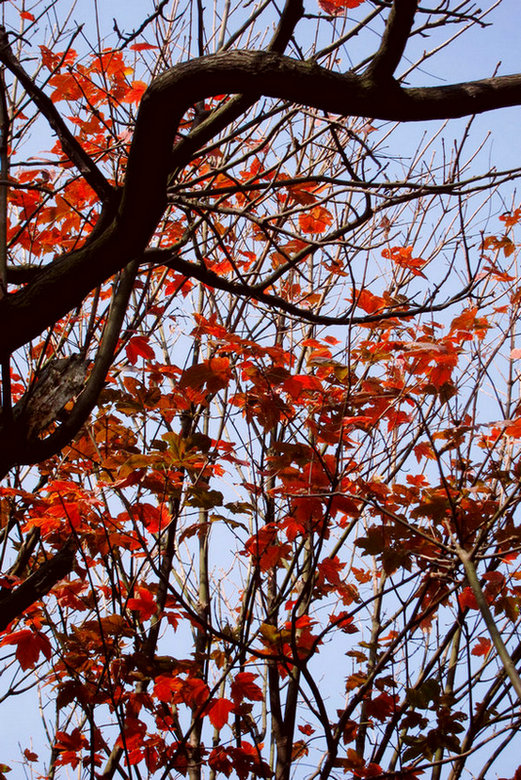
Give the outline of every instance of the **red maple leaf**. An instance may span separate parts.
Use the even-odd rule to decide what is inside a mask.
[[[128,360],[133,365],[135,365],[139,357],[141,357],[146,360],[152,360],[156,357],[153,348],[148,343],[148,338],[143,336],[134,336],[129,341],[125,348]]]
[[[229,700],[225,698],[219,698],[211,705],[208,713],[210,721],[215,728],[219,730],[228,722],[229,714],[233,710],[235,705]]]
[[[358,7],[365,0],[319,0],[319,6],[328,14],[334,16],[338,15],[346,11],[346,10]]]
[[[149,620],[156,610],[156,601],[154,595],[146,588],[141,587],[137,589],[138,596],[128,599],[127,606],[130,610],[139,612],[141,620]]]
[[[477,656],[486,656],[489,652],[491,648],[492,644],[490,639],[484,637],[480,637],[475,645],[471,651],[471,654]]]
[[[180,685],[180,681],[174,677],[167,675],[159,675],[155,681],[153,695],[160,701],[169,703],[171,701],[173,693],[179,689]]]
[[[254,681],[257,675],[250,672],[243,672],[237,674],[231,686],[231,694],[235,703],[239,703],[245,698],[254,701],[262,701],[264,697],[261,689]]]
[[[458,601],[461,609],[467,608],[474,609],[479,609],[476,599],[472,590],[470,587],[466,587],[458,596]]]
[[[43,634],[35,632],[30,629],[22,629],[5,636],[0,641],[0,646],[11,645],[16,645],[16,657],[23,671],[35,666],[41,653],[49,660],[52,651],[50,643],[48,638]]]

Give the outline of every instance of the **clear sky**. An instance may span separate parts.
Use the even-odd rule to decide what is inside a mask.
[[[495,25],[484,30],[476,29],[444,52],[436,61],[426,67],[426,83],[435,83],[433,73],[439,83],[488,77],[499,67],[498,74],[520,71],[521,27],[521,0],[503,0],[491,17]],[[24,776],[20,767],[16,765],[19,741],[23,748],[30,747],[43,756],[49,754],[45,744],[37,739],[31,744],[27,735],[32,733],[36,736],[41,728],[37,701],[33,691],[1,704],[0,721],[2,727],[0,761],[14,767],[11,776],[15,780]],[[486,154],[490,157],[480,159],[484,168],[494,165],[499,168],[521,167],[521,108],[516,107],[484,115],[476,120],[474,131],[476,139],[489,131],[493,134]],[[139,24],[145,11],[152,3],[139,0],[99,0],[107,32],[111,29],[113,16],[117,19],[120,29],[128,32]],[[88,38],[94,30],[93,0],[79,0],[73,18],[86,24],[85,31]],[[403,130],[404,145],[413,146],[416,138],[425,130],[425,126],[408,127]],[[456,129],[451,128],[446,135],[451,139],[457,136]],[[315,0],[306,0],[306,7],[315,6]],[[456,125],[463,126],[467,120],[460,120]]]

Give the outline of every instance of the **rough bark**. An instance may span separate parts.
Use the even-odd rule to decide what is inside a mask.
[[[4,595],[0,596],[0,631],[4,631],[12,620],[18,617],[27,609],[50,592],[54,585],[69,574],[72,570],[74,565],[74,552],[72,546],[66,546],[53,557],[39,566],[37,570],[26,579],[21,585]]]

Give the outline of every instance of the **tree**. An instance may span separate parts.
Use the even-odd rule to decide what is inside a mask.
[[[116,18],[111,34],[99,8],[94,43],[62,0],[45,5],[3,5],[0,119],[0,335],[2,374],[0,527],[3,573],[1,583],[2,708],[32,684],[40,688],[49,754],[37,754],[26,735],[20,759],[48,778],[81,777],[301,777],[460,778],[466,770],[486,779],[517,738],[521,684],[516,668],[521,656],[518,580],[521,416],[518,385],[520,287],[516,261],[516,230],[521,218],[510,185],[520,171],[478,167],[480,143],[471,133],[474,114],[521,103],[520,74],[444,86],[423,86],[423,66],[466,31],[485,27],[495,8],[479,11],[471,2],[420,4],[414,0],[311,0],[217,8],[213,21],[202,3],[157,2],[131,32]],[[435,125],[413,153],[396,155],[403,123],[470,116],[450,153]]]

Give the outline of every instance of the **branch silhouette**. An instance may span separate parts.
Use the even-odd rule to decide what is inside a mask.
[[[410,122],[461,117],[521,103],[521,75],[517,74],[439,87],[404,88],[388,77],[382,82],[375,80],[370,71],[361,75],[333,72],[312,61],[302,62],[274,52],[240,50],[201,57],[175,66],[153,81],[143,96],[136,121],[120,203],[114,216],[102,216],[103,224],[82,248],[60,256],[25,287],[0,301],[0,357],[4,357],[35,337],[80,303],[87,294],[143,252],[155,230],[166,206],[166,190],[170,171],[179,169],[188,163],[194,151],[190,144],[173,145],[180,121],[187,110],[197,102],[219,94],[241,94],[250,100],[263,96],[284,100],[332,113],[377,119]]]

